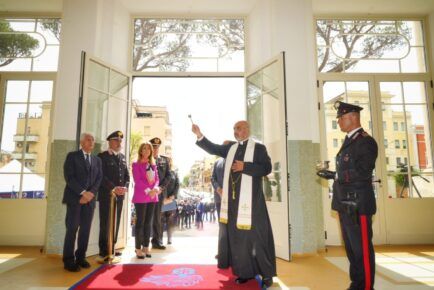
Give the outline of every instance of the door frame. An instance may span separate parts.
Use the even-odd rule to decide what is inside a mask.
[[[288,133],[287,110],[286,87],[285,62],[285,52],[281,52],[276,56],[268,60],[258,67],[246,73],[244,77],[245,81],[245,88],[247,88],[247,78],[276,62],[281,66],[281,74],[279,74],[280,79],[279,92],[281,96],[282,100],[279,100],[279,103],[283,102],[283,107],[280,113],[281,116],[284,120],[283,129],[282,143],[283,157],[281,161],[281,171],[282,201],[278,202],[266,201],[267,209],[270,217],[270,221],[272,224],[272,228],[275,236],[276,231],[285,231],[284,235],[286,238],[287,250],[285,245],[280,245],[276,244],[277,239],[274,240],[276,249],[276,257],[289,261],[291,260],[290,220],[290,216],[289,212],[290,208],[290,194],[288,172],[288,156],[287,147],[288,138],[287,140]],[[248,113],[247,98],[247,90],[245,91],[246,111],[246,118]],[[285,225],[278,224],[277,221],[286,221]]]
[[[127,112],[124,136],[125,136],[124,147],[124,153],[126,160],[129,160],[129,152],[128,148],[130,140],[131,110],[131,92],[132,78],[131,74],[120,69],[94,56],[82,51],[81,60],[80,85],[79,108],[77,122],[77,149],[79,145],[79,140],[81,132],[85,132],[85,124],[87,109],[86,100],[88,96],[89,65],[90,61],[94,62],[109,69],[109,71],[114,71],[127,77],[128,77],[128,96],[126,104],[127,108]],[[118,238],[115,248],[117,249],[126,247],[128,242],[128,236],[130,209],[129,204],[130,188],[125,196]],[[95,210],[94,217],[92,223],[92,228],[89,240],[87,255],[89,256],[98,254],[99,250],[98,240],[99,226],[99,204],[98,201]],[[110,76],[107,82],[110,89]]]

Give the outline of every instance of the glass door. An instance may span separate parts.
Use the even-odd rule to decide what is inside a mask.
[[[376,136],[379,129],[372,110],[374,96],[373,89],[374,79],[365,77],[363,78],[350,78],[341,81],[333,80],[321,82],[322,92],[322,110],[324,111],[322,120],[323,136],[326,146],[322,146],[322,155],[324,159],[330,161],[330,170],[335,170],[336,156],[345,138],[345,133],[341,131],[337,121],[334,105],[335,101],[340,101],[358,105],[362,107],[361,116],[361,124],[366,132],[378,140]],[[323,198],[324,212],[324,221],[327,240],[327,244],[332,245],[336,245],[341,244],[341,240],[338,219],[337,215],[334,211],[330,211],[333,194],[332,187],[333,181],[328,181],[322,180],[325,186],[326,192]],[[384,240],[384,233],[381,232],[381,215],[377,215],[373,224],[374,236],[377,242]],[[381,193],[381,179],[373,176],[374,184],[375,193],[377,200],[377,204],[381,204],[382,200],[379,196]],[[384,127],[385,123],[379,126]]]
[[[383,77],[376,82],[378,98],[382,108],[378,110],[379,119],[385,125],[379,136],[380,140],[385,140],[381,152],[382,163],[381,172],[383,182],[384,202],[384,212],[386,221],[385,228],[388,243],[393,244],[409,243],[407,244],[434,243],[434,229],[430,221],[434,220],[434,186],[432,138],[433,112],[431,90],[429,86],[429,81],[414,78],[404,81],[391,77],[387,79]]]
[[[247,76],[246,83],[247,118],[250,124],[251,136],[265,145],[272,162],[272,172],[263,179],[264,192],[268,210],[272,226],[276,251],[276,256],[286,260],[290,260],[289,219],[289,195],[287,167],[287,152],[286,113],[285,79],[284,70],[284,55],[283,53],[259,69]]]
[[[381,113],[382,121],[388,126],[383,130],[385,163],[387,180],[385,185],[388,198],[423,198],[434,197],[434,189],[432,147],[431,149],[432,139],[430,132],[430,126],[428,110],[427,95],[425,82],[379,82],[382,108]]]
[[[80,127],[80,132],[89,132],[94,134],[96,143],[94,153],[96,154],[107,149],[106,142],[107,135],[116,130],[120,130],[124,132],[124,136],[129,136],[128,132],[130,117],[129,118],[130,98],[130,83],[131,77],[126,73],[124,73],[103,62],[92,57],[87,56],[83,53],[82,65],[83,77],[81,85],[82,89]],[[98,254],[99,217],[98,213],[99,209],[97,204],[96,212],[94,216],[91,235],[90,237],[88,255]],[[126,246],[127,242],[127,234],[128,206],[124,203],[116,248],[122,248]],[[123,151],[128,161],[127,139],[124,139]],[[128,196],[124,200],[127,204]]]
[[[373,217],[374,243],[379,244],[420,243],[434,243],[434,229],[431,224],[424,221],[434,220],[434,185],[432,138],[432,124],[431,91],[428,81],[417,77],[400,79],[394,76],[373,76],[346,76],[339,79],[331,77],[320,81],[320,93],[322,116],[322,139],[326,145],[321,147],[323,159],[330,161],[331,170],[334,170],[335,156],[341,145],[345,134],[339,130],[333,105],[336,100],[357,104],[365,108],[361,112],[362,127],[374,137],[378,145],[378,157],[373,179],[377,202],[377,214]],[[326,193],[323,202],[325,210],[325,229],[327,233],[327,245],[341,244],[339,226],[335,212],[326,210],[331,207],[332,189],[332,182],[323,181]]]

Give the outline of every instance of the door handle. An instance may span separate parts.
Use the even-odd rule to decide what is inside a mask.
[[[374,183],[375,182],[381,184],[382,180],[381,182],[381,179],[379,179],[371,181]]]

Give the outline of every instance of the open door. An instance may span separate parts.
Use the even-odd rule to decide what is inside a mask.
[[[289,194],[287,166],[287,127],[286,108],[284,54],[283,51],[281,54],[246,76],[246,86],[247,118],[250,124],[251,136],[265,145],[272,162],[272,172],[263,179],[264,192],[268,210],[272,226],[276,251],[276,256],[285,260],[291,260],[289,229]]]
[[[119,70],[83,52],[81,68],[82,70],[80,88],[81,93],[80,100],[79,117],[78,119],[80,123],[77,132],[77,143],[81,132],[89,132],[94,134],[96,139],[95,154],[107,149],[106,140],[107,135],[116,130],[122,130],[127,137],[123,145],[123,150],[127,160],[129,159],[127,147],[129,135],[130,109],[130,87],[131,79],[130,75]],[[98,244],[99,228],[99,206],[97,202],[93,221],[87,254],[88,256],[98,254],[99,250]],[[127,245],[128,196],[125,197],[118,238],[115,248],[123,248]]]

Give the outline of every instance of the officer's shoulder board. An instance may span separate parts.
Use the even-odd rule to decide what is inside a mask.
[[[366,137],[370,137],[370,136],[367,132],[363,131],[365,132],[361,133],[361,136]]]

